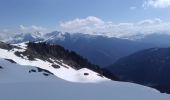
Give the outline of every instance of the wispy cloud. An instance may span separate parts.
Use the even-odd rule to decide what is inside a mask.
[[[149,7],[151,7],[149,6],[156,8],[165,8],[170,7],[170,0],[148,0],[144,1],[143,7],[146,7],[144,8]]]
[[[19,26],[13,29],[11,28],[4,29],[0,29],[0,40],[3,41],[7,40],[14,36],[15,35],[23,33],[32,33],[33,34],[38,32],[42,34],[44,34],[48,32],[52,32],[51,31],[49,28],[41,27],[43,26],[30,25],[32,26],[19,25]]]
[[[47,31],[47,29],[41,26],[37,26],[35,25],[28,26],[20,25],[19,28],[20,31],[24,33],[25,33],[38,32],[36,31],[40,32],[44,32],[43,33]]]
[[[138,8],[136,6],[132,6],[131,5],[130,10],[134,10]]]

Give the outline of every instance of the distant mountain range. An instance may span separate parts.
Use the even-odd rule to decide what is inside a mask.
[[[129,56],[124,57],[120,59],[108,68],[113,73],[119,77],[122,81],[127,81],[136,83],[152,87],[156,88],[161,91],[170,93],[170,54],[170,48],[152,48],[150,49],[142,50],[142,51],[135,53]]]
[[[170,46],[170,39],[170,35],[161,34],[147,35],[142,38],[139,38],[134,40],[122,39],[113,37],[109,37],[97,35],[91,35],[80,33],[71,33],[65,32],[65,33],[57,31],[56,31],[42,35],[39,34],[41,33],[23,33],[19,35],[16,35],[13,39],[8,41],[10,43],[19,43],[29,41],[34,41],[32,42],[41,41],[47,42],[51,44],[59,44],[68,49],[76,52],[86,58],[91,62],[102,67],[105,67],[110,65],[120,58],[131,54],[141,50],[156,47],[166,47]]]
[[[155,44],[156,47],[170,47],[170,34],[165,34],[161,33],[163,34],[159,33],[153,33],[155,34],[150,34],[143,37],[144,38],[136,39],[135,41],[146,43]]]

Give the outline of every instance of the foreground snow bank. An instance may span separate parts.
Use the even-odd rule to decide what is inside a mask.
[[[3,100],[170,100],[170,95],[166,94],[159,93],[159,92],[153,89],[143,86],[131,83],[127,83],[112,81],[107,81],[100,83],[85,83],[87,84],[75,83],[69,82],[53,76],[44,76],[40,73],[29,73],[30,68],[31,69],[35,69],[35,67],[27,66],[23,66],[1,59],[0,60],[0,64],[3,68],[4,69],[0,69],[0,99]]]

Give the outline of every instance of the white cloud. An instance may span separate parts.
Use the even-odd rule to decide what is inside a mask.
[[[23,25],[18,26],[21,28],[19,29],[23,31],[24,30],[28,30],[26,29],[28,28]]]
[[[163,8],[170,7],[170,0],[148,0],[144,1],[143,7],[144,6],[145,7],[149,7],[149,6],[157,8]]]
[[[158,18],[156,18],[152,19],[153,20],[149,19],[143,20],[138,22],[138,25],[150,25],[159,24],[163,21],[162,20]]]
[[[40,26],[33,25],[29,26],[19,25],[20,26],[16,28],[12,28],[0,29],[0,41],[4,41],[9,39],[15,35],[17,34],[26,33],[30,33],[34,34],[35,33],[36,34],[38,32],[42,34],[49,32],[51,32],[51,30]]]
[[[132,7],[131,5],[130,10],[134,10],[138,8],[134,6],[133,6]]]
[[[94,31],[91,29],[96,28],[102,28],[104,26],[105,22],[98,18],[93,16],[89,16],[89,17],[82,19],[77,18],[73,20],[65,22],[62,22],[60,25],[61,27],[68,30],[69,31],[73,31],[73,33],[75,29],[75,33],[77,31],[84,31],[88,32],[89,31]]]
[[[13,34],[8,31],[10,30],[4,29],[2,30],[0,30],[0,41],[5,41],[5,40],[10,38]]]
[[[35,32],[39,31],[37,32],[42,32],[43,33],[47,31],[47,29],[43,27],[34,25],[30,26],[28,26],[20,25],[19,28],[20,31],[24,33],[30,33]]]
[[[10,31],[7,29],[4,29],[1,31],[6,33]]]
[[[170,33],[170,22],[165,22],[158,18],[142,20],[137,22],[129,23],[120,23],[116,24],[112,22],[103,21],[102,19],[95,17],[89,17],[82,19],[78,18],[73,20],[64,22],[60,24],[61,29],[64,31],[73,32],[71,33],[78,32],[90,34],[96,34],[105,35],[113,37],[125,37],[123,38],[139,35],[137,34],[142,34],[159,33],[163,32],[164,33]]]
[[[67,31],[76,32],[91,32],[89,33],[93,32],[96,32],[96,30],[101,31],[104,29],[111,27],[112,27],[112,22],[105,22],[102,20],[98,18],[93,16],[89,16],[89,17],[83,19],[77,18],[73,20],[64,22],[61,23],[60,26],[63,30]]]

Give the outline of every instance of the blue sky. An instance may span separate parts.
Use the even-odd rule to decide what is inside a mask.
[[[40,26],[48,28],[53,28],[57,27],[61,23],[67,21],[73,20],[76,18],[85,18],[89,16],[94,16],[101,19],[105,21],[110,21],[114,23],[122,23],[135,22],[147,19],[151,19],[158,18],[165,21],[170,21],[170,12],[169,14],[170,8],[168,2],[164,2],[169,0],[155,0],[156,2],[152,2],[153,0],[0,0],[0,28],[1,30],[6,29],[14,29],[20,26],[20,25],[27,26],[35,25],[36,26]],[[144,3],[147,3],[144,8]],[[157,5],[157,3],[161,4],[163,5]],[[162,4],[163,1],[164,4]]]

